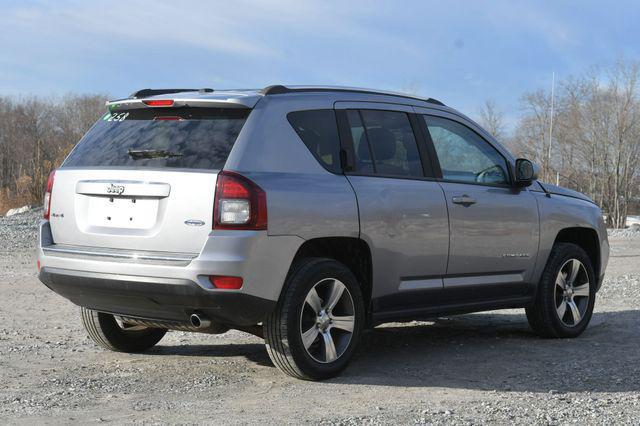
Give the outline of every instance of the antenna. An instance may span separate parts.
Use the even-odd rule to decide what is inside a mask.
[[[551,161],[552,139],[553,126],[554,110],[554,102],[555,80],[555,72],[552,72],[551,96],[550,114],[549,137],[548,155],[547,160],[547,168],[550,169],[546,172],[550,175],[551,171]]]

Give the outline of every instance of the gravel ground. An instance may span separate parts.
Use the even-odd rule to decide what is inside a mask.
[[[613,239],[630,238],[634,239],[636,238],[640,238],[640,225],[635,225],[622,229],[609,229],[608,232],[609,237]]]
[[[603,290],[599,293],[594,317],[588,330],[579,339],[543,340],[530,333],[522,310],[496,311],[407,324],[389,324],[366,333],[356,359],[341,377],[322,383],[301,382],[282,375],[273,367],[259,338],[235,331],[216,336],[172,332],[156,347],[144,355],[115,354],[98,349],[81,330],[78,308],[40,285],[35,275],[35,228],[41,212],[36,210],[0,221],[0,424],[116,423],[333,424],[573,424],[640,424],[640,237],[613,235],[611,260]]]

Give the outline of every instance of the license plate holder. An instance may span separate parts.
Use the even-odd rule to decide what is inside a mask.
[[[157,217],[158,200],[147,198],[125,197],[105,197],[91,197],[89,205],[89,222],[91,226],[132,229],[150,229],[155,225]]]

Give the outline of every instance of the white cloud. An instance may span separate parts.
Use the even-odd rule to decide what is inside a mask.
[[[107,40],[112,39],[117,43],[130,42],[146,42],[155,44],[168,43],[178,43],[218,51],[257,55],[270,53],[268,47],[243,35],[237,21],[211,11],[195,14],[192,9],[181,4],[142,1],[140,2],[76,2],[36,6],[22,6],[17,9],[5,11],[2,21],[5,35],[9,30],[18,31],[26,35],[34,42],[40,37],[45,37],[42,41],[46,44],[48,35],[52,34],[61,38],[78,38]]]
[[[0,34],[7,38],[12,34],[22,34],[29,42],[46,44],[51,36],[61,39],[76,38],[91,40],[113,40],[120,43],[137,42],[176,44],[237,55],[272,56],[281,54],[269,41],[275,35],[289,36],[295,43],[296,37],[307,36],[336,39],[341,37],[350,42],[365,41],[370,44],[380,43],[386,45],[396,43],[399,48],[411,51],[410,44],[380,30],[363,24],[359,20],[375,14],[376,7],[359,8],[340,2],[310,2],[286,0],[263,2],[239,1],[206,3],[194,1],[166,2],[145,0],[122,2],[86,2],[75,1],[46,4],[24,4],[5,9],[0,19]]]

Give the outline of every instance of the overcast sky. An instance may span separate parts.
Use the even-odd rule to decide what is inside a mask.
[[[26,1],[0,0],[0,94],[62,94],[68,92],[98,92],[121,98],[139,88],[184,87],[238,88],[261,87],[271,84],[330,84],[412,91],[428,97],[435,97],[474,117],[485,99],[493,99],[511,120],[518,113],[518,99],[524,91],[549,87],[552,70],[558,79],[583,72],[592,66],[608,66],[621,56],[634,61],[640,58],[640,4],[636,1],[364,1],[306,1],[298,0],[269,2],[231,1],[218,2],[160,1]]]

